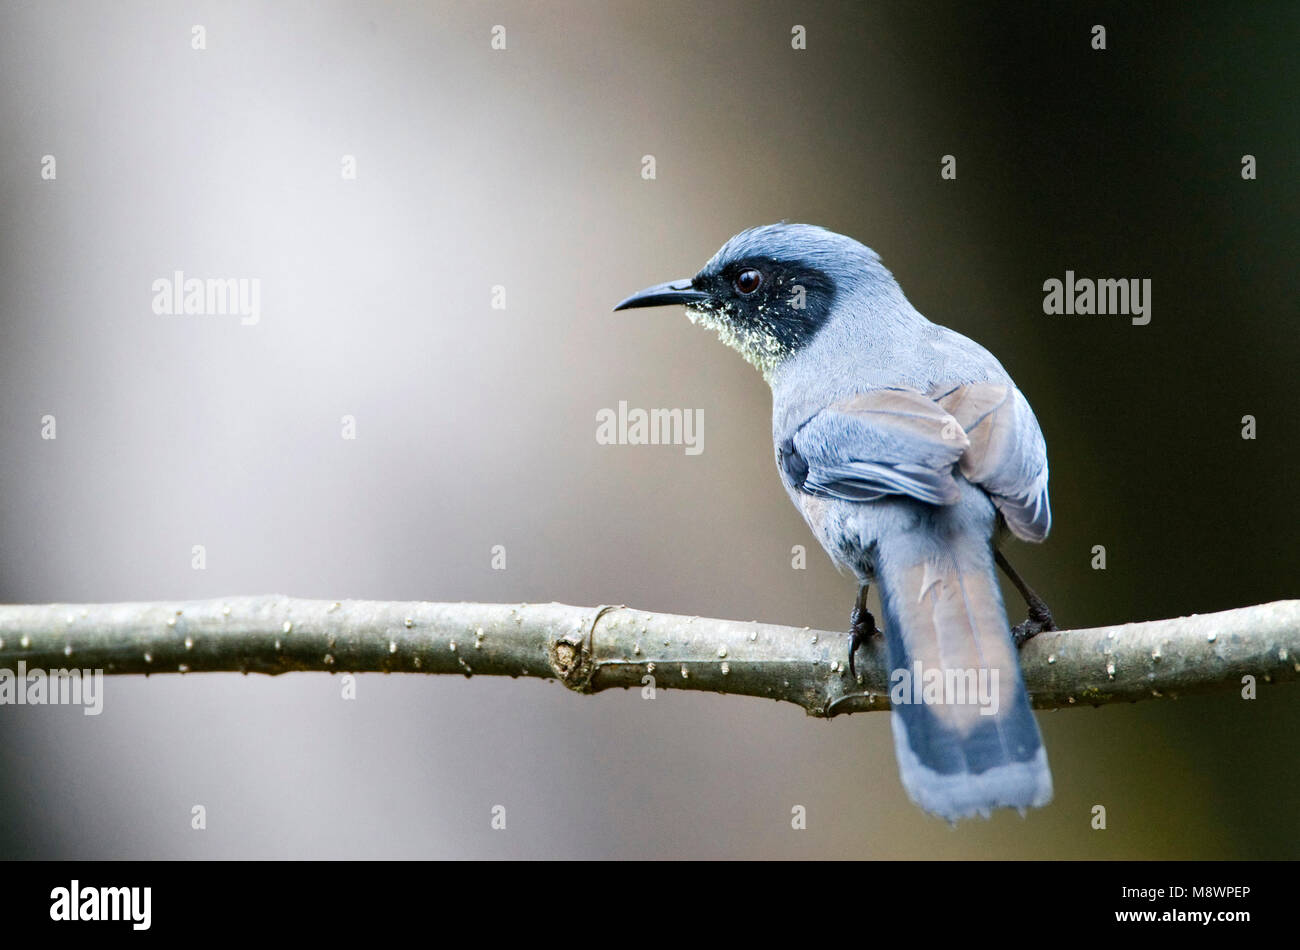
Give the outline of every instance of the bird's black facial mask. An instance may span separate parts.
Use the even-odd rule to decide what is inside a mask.
[[[707,296],[687,303],[687,313],[692,321],[715,330],[723,342],[735,349],[766,376],[779,364],[807,344],[828,319],[834,301],[835,289],[833,281],[822,271],[799,263],[758,257],[730,261],[716,271],[705,270],[691,280],[691,288]]]

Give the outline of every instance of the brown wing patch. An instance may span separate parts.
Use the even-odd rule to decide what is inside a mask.
[[[970,445],[959,461],[960,470],[967,480],[985,487],[1015,534],[1025,540],[1042,541],[1051,522],[1046,491],[1046,459],[1034,459],[1041,454],[1041,438],[1035,429],[1031,432],[1022,431],[1022,427],[1033,424],[1031,414],[1017,411],[1017,401],[1012,387],[1004,383],[982,382],[957,386],[935,396],[935,401],[954,416],[966,431]]]
[[[1014,413],[1009,399],[1010,391],[1009,386],[993,383],[975,383],[956,388],[936,401],[960,423],[971,444],[960,461],[961,472],[972,482],[981,483],[1002,465],[1008,453],[1014,449]]]
[[[916,391],[897,389],[879,389],[863,392],[831,405],[831,409],[848,414],[874,416],[891,429],[927,440],[939,440],[959,451],[965,451],[970,445],[966,428],[951,412],[928,396]]]

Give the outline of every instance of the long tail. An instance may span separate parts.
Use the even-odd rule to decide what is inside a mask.
[[[991,548],[987,541],[959,531],[948,533],[910,532],[880,545],[877,569],[891,669],[892,726],[902,782],[912,800],[927,811],[951,821],[1005,807],[1021,809],[1045,805],[1052,798],[1052,781],[1041,736],[1025,689],[995,574]]]

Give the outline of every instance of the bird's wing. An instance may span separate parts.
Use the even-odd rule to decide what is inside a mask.
[[[797,486],[814,495],[853,501],[872,501],[890,494],[903,494],[931,504],[954,504],[959,496],[953,465],[959,465],[964,478],[986,490],[1015,534],[1027,540],[1043,540],[1050,526],[1045,445],[1036,421],[1021,393],[1008,383],[970,383],[938,388],[930,394],[909,390],[888,388],[870,390],[833,404],[812,417],[781,447],[781,462]]]
[[[1031,409],[1022,394],[1010,383],[981,382],[940,388],[931,393],[937,403],[956,418],[969,438],[970,445],[960,459],[960,471],[970,481],[981,486],[989,494],[1013,533],[1024,540],[1043,541],[1050,530],[1051,515],[1048,491],[1048,466],[1044,439]]]
[[[782,449],[783,461],[797,484],[810,494],[854,501],[871,501],[889,494],[904,494],[932,504],[953,504],[958,499],[958,488],[953,476],[953,466],[970,446],[970,441],[956,418],[928,396],[915,391],[899,389],[877,389],[861,393],[827,407],[805,422]]]

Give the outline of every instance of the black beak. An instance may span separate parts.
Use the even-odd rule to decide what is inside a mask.
[[[647,288],[627,298],[614,307],[614,311],[629,309],[680,304],[688,305],[708,299],[709,295],[692,287],[692,282],[689,278],[664,283]]]

